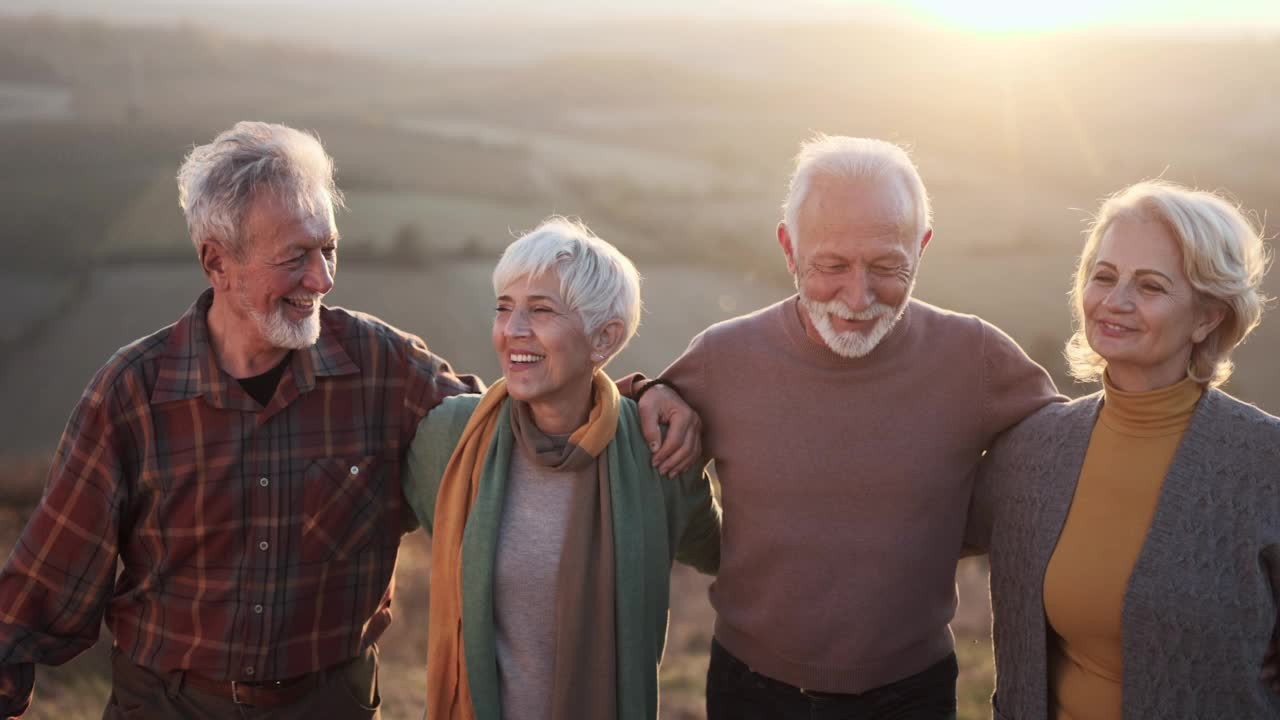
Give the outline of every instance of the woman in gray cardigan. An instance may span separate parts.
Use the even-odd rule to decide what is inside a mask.
[[[980,469],[970,515],[968,545],[990,552],[996,670],[995,717],[1022,720],[1045,718],[1280,718],[1280,698],[1259,675],[1276,630],[1280,579],[1280,420],[1217,389],[1231,373],[1230,353],[1259,322],[1264,299],[1258,291],[1268,260],[1259,235],[1237,208],[1214,195],[1163,182],[1144,182],[1122,191],[1103,203],[1082,254],[1072,295],[1076,332],[1066,350],[1077,378],[1103,381],[1103,391],[1066,404],[1048,406],[999,438]]]

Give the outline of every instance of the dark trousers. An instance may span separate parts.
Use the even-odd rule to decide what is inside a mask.
[[[956,716],[956,684],[958,664],[954,653],[916,675],[858,694],[823,693],[805,690],[757,673],[713,640],[707,679],[707,720],[953,720]]]
[[[314,681],[314,687],[307,694],[283,707],[266,709],[236,704],[230,697],[217,696],[184,682],[185,674],[181,671],[158,673],[136,665],[116,649],[112,649],[112,693],[103,716],[104,720],[221,720],[225,719],[284,720],[380,720],[380,698],[377,691],[377,648],[373,645],[360,657],[329,670],[322,671]],[[360,699],[361,688],[371,689]],[[371,696],[374,704],[365,705]]]

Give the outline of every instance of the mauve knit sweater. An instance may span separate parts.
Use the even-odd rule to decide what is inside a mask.
[[[716,324],[694,338],[686,352],[662,374],[703,417],[707,455],[714,459],[723,491],[722,563],[710,597],[718,615],[715,636],[727,650],[758,672],[796,686],[824,692],[859,693],[918,673],[954,650],[949,624],[955,609],[954,570],[962,545],[974,471],[979,457],[997,434],[1058,397],[1046,371],[1031,361],[1011,339],[989,323],[912,300],[898,325],[871,353],[860,359],[843,359],[805,335],[795,296],[754,313]]]

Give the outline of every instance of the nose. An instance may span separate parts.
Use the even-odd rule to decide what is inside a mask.
[[[862,267],[856,267],[851,269],[840,289],[839,298],[852,312],[861,312],[867,310],[875,301],[867,269]]]
[[[1127,312],[1133,310],[1134,306],[1133,297],[1134,290],[1132,282],[1117,282],[1115,286],[1107,293],[1103,300],[1103,304],[1106,309],[1115,312]]]
[[[317,249],[309,254],[307,265],[303,280],[304,287],[313,292],[323,295],[331,291],[334,286],[334,276],[336,268],[336,263],[325,257],[321,250]]]
[[[529,319],[527,311],[521,308],[512,309],[504,329],[505,334],[509,337],[527,337],[530,333],[530,328]]]

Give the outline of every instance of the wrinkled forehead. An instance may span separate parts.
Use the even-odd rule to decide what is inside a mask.
[[[302,208],[299,212],[299,218],[307,233],[314,237],[329,239],[337,234],[336,222],[333,205],[325,195],[309,208]]]
[[[564,302],[561,280],[558,272],[554,269],[547,269],[539,272],[526,273],[515,277],[505,284],[497,289],[497,297],[508,297],[515,300],[531,297],[545,298],[559,302]]]
[[[915,224],[905,187],[901,181],[891,176],[872,179],[852,180],[819,175],[813,181],[798,214],[794,234],[804,245],[843,238],[860,240],[872,244],[902,247],[904,252],[908,252]]]
[[[910,197],[904,182],[893,175],[854,180],[824,175],[814,176],[797,218],[802,230],[807,225],[817,224],[826,225],[838,224],[850,226],[859,225],[874,228],[898,230],[907,233],[912,225]]]
[[[265,193],[255,197],[243,221],[242,230],[248,243],[258,252],[279,252],[286,248],[320,246],[337,239],[337,234],[333,206],[326,196],[320,195],[309,201],[292,198],[284,199],[272,193]]]
[[[1122,271],[1155,270],[1175,279],[1184,277],[1182,248],[1167,224],[1160,219],[1138,215],[1119,216],[1111,222],[1102,235],[1093,258],[1093,264],[1106,263]]]

